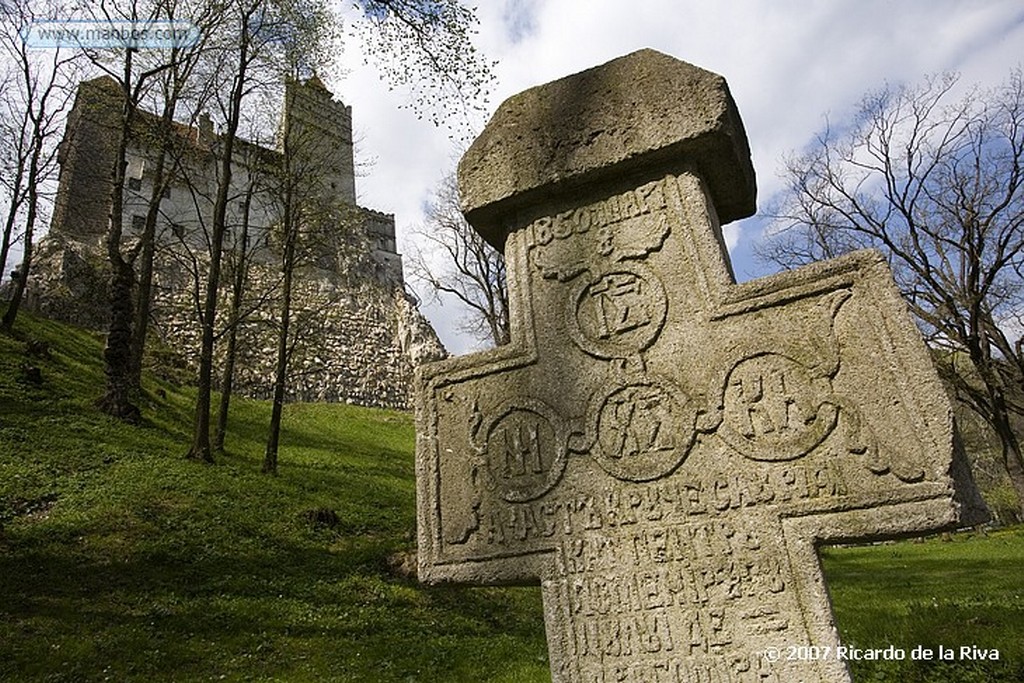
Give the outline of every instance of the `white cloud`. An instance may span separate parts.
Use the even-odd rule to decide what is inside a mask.
[[[643,47],[651,47],[726,76],[744,120],[758,177],[760,204],[780,188],[776,170],[783,153],[802,148],[828,115],[834,123],[850,115],[862,94],[887,82],[915,82],[927,74],[953,69],[962,71],[965,81],[997,85],[1021,59],[1019,48],[1024,42],[1024,13],[1018,0],[899,2],[887,0],[848,0],[814,3],[797,0],[634,0],[628,3],[591,0],[491,0],[479,4],[480,30],[478,45],[499,64],[492,111],[502,99],[526,88],[593,66]],[[358,184],[363,204],[395,214],[400,234],[423,221],[422,204],[442,177],[454,168],[457,146],[442,132],[399,107],[404,95],[388,91],[371,69],[361,66],[356,50],[347,51],[352,75],[331,86],[353,110],[356,129],[364,134],[360,148],[378,162]],[[750,258],[751,245],[761,234],[763,221],[755,217],[726,228],[726,236],[738,276],[747,277],[760,271]],[[456,351],[472,346],[455,329],[451,307],[427,310],[443,339]]]

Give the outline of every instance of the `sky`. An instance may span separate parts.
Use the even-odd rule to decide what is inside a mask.
[[[486,117],[505,99],[525,89],[595,66],[642,48],[652,48],[724,76],[743,119],[757,176],[759,215],[726,225],[725,234],[736,276],[741,281],[771,273],[771,268],[754,260],[752,250],[768,224],[760,213],[782,186],[778,173],[784,156],[802,150],[827,121],[835,127],[850,119],[861,96],[886,84],[914,84],[930,74],[953,70],[961,73],[962,82],[996,86],[1024,59],[1024,3],[1015,0],[619,0],[488,0],[477,3],[479,31],[473,43],[495,62],[496,78]],[[409,93],[388,89],[375,69],[364,65],[358,47],[347,47],[341,58],[347,72],[327,83],[340,99],[352,106],[358,157],[366,174],[356,180],[360,204],[395,215],[400,251],[410,251],[409,231],[425,224],[424,209],[441,180],[455,169],[460,148],[447,131],[420,119],[409,109]],[[462,354],[480,347],[476,341],[457,330],[461,311],[452,302],[421,307],[451,353]],[[475,122],[479,131],[487,117]]]

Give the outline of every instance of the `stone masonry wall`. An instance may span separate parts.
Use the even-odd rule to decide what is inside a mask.
[[[414,364],[448,355],[433,330],[400,284],[352,273],[348,278],[330,270],[307,268],[300,271],[294,285],[292,325],[294,348],[289,370],[288,401],[328,401],[400,409],[408,409]],[[55,237],[44,240],[30,283],[27,305],[42,314],[99,330],[105,329],[110,304],[105,290],[106,266],[100,245]],[[234,393],[264,400],[272,395],[280,308],[279,271],[273,263],[259,262],[249,267],[247,305],[254,310],[240,323],[234,380]],[[177,363],[194,372],[200,333],[192,274],[181,267],[181,258],[164,253],[157,263],[152,335],[179,355]],[[230,267],[220,294],[218,328],[222,331],[230,312]],[[216,366],[223,367],[226,336],[222,334],[216,349]]]

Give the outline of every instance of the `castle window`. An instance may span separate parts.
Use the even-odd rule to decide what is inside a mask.
[[[145,227],[145,217],[141,215],[132,215],[132,228],[137,231],[141,232]]]
[[[141,178],[128,177],[128,186],[130,190],[134,190],[136,191],[141,190]]]
[[[165,199],[169,199],[171,196],[171,189],[169,185],[166,185],[163,190],[162,197]]]
[[[141,180],[144,174],[146,164],[145,159],[129,154],[127,160],[127,166],[125,170],[125,174],[129,178],[137,179]]]

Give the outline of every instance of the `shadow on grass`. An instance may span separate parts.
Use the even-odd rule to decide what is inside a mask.
[[[280,545],[241,555],[207,551],[203,557],[135,556],[126,561],[103,562],[89,553],[27,551],[1,554],[0,627],[0,679],[11,680],[206,680],[241,676],[288,680],[346,680],[371,681],[428,680],[486,680],[510,665],[547,666],[538,590],[428,588],[388,575],[385,558],[389,549],[374,540],[354,539],[333,549]],[[472,661],[473,672],[462,670]]]

